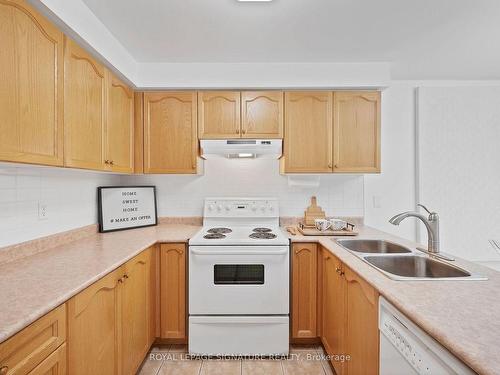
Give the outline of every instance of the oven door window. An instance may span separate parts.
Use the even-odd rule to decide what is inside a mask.
[[[214,265],[214,284],[231,285],[229,284],[242,285],[260,285],[264,284],[264,265],[258,264],[247,264],[233,265],[227,264],[217,265]]]

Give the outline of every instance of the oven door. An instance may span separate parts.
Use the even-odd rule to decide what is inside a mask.
[[[284,315],[289,313],[289,246],[190,246],[189,251],[189,315]]]

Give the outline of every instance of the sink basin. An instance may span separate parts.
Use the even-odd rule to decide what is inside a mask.
[[[336,242],[345,248],[352,251],[360,253],[392,254],[396,254],[411,253],[411,250],[403,246],[390,242],[382,240],[371,240],[344,239],[340,240],[336,240]]]
[[[412,255],[396,255],[394,256],[366,256],[362,258],[367,262],[377,268],[393,279],[402,279],[406,280],[411,279],[417,280],[428,279],[465,279],[484,280],[485,278],[480,276],[474,275],[465,270],[443,262],[432,259],[426,256]]]

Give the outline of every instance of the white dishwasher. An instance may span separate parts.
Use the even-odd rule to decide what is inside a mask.
[[[379,306],[380,356],[380,375],[423,374],[443,375],[454,374],[466,375],[475,373],[436,341],[413,323],[382,297],[380,297]]]

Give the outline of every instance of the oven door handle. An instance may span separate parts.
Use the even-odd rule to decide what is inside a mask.
[[[239,251],[208,250],[202,251],[191,249],[190,252],[195,255],[286,255],[288,252],[288,250],[270,251],[255,251],[247,250],[243,251]]]

